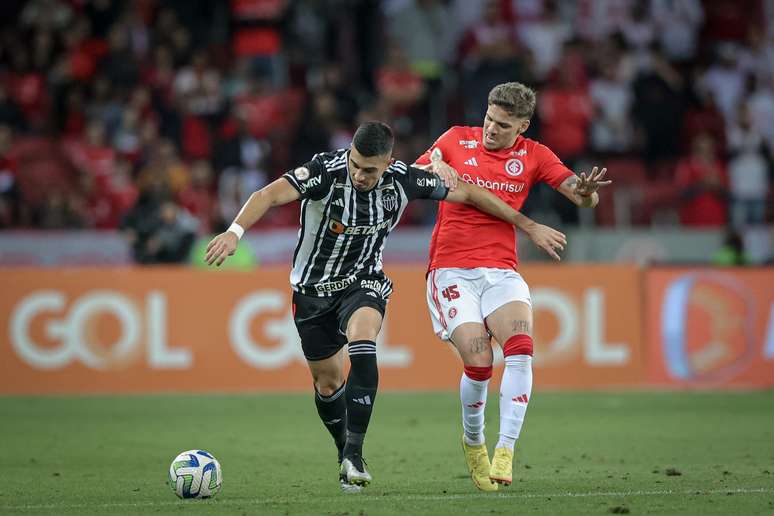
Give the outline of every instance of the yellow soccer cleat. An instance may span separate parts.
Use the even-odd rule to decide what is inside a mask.
[[[495,450],[489,475],[489,479],[493,482],[507,486],[512,483],[513,457],[513,450],[506,448],[496,448]]]
[[[485,444],[479,445],[468,445],[463,434],[462,442],[462,446],[467,466],[474,484],[478,489],[487,492],[498,491],[498,485],[490,481],[490,463],[488,453]]]

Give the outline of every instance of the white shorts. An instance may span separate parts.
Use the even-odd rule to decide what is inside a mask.
[[[461,269],[457,268],[442,268],[431,271],[427,277],[427,300],[435,333],[443,340],[449,340],[456,327],[463,323],[470,322],[485,324],[485,319],[498,308],[510,302],[517,301],[524,302],[531,306],[529,287],[520,274],[511,269],[489,268]]]

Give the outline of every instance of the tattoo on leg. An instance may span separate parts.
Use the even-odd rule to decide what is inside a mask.
[[[513,331],[517,333],[530,334],[530,326],[528,320],[517,320],[513,322]]]
[[[485,351],[488,344],[489,346],[489,338],[485,337],[475,337],[471,342],[471,352],[476,353],[480,353]]]

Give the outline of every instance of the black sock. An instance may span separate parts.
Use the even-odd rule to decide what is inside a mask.
[[[367,340],[349,342],[349,354],[351,366],[346,386],[347,428],[347,441],[344,451],[344,456],[362,455],[362,445],[369,423],[378,386],[378,374],[375,342]]]
[[[341,460],[341,456],[346,440],[346,412],[347,408],[345,396],[344,397],[346,383],[341,385],[334,393],[326,397],[315,391],[315,402],[319,416],[322,421],[332,436],[339,451],[339,460]]]

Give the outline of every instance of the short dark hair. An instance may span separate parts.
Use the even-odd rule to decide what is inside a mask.
[[[536,96],[534,90],[521,83],[513,82],[499,84],[490,91],[488,98],[488,105],[494,104],[502,108],[509,114],[518,118],[523,118],[530,119],[534,113],[536,102]]]
[[[392,152],[394,140],[393,131],[386,123],[376,121],[362,123],[357,129],[353,138],[353,144],[356,149],[362,156],[367,157],[388,155]]]

